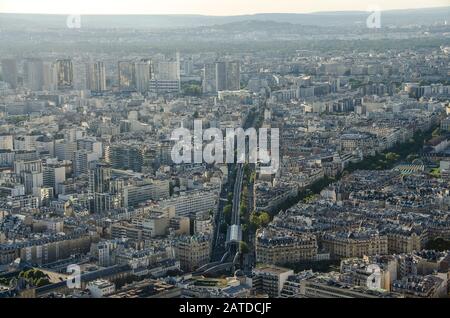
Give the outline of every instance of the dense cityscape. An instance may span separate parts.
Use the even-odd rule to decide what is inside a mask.
[[[448,298],[450,273],[450,24],[450,7],[412,11],[409,19],[407,13],[388,11],[380,26],[365,25],[369,13],[331,18],[306,16],[302,24],[293,16],[275,15],[196,21],[180,17],[166,20],[172,27],[139,17],[134,21],[110,16],[104,18],[0,14],[0,298]],[[183,162],[176,162],[177,129],[193,134],[194,145]],[[261,131],[267,131],[270,145],[265,152],[271,160],[261,160]],[[244,154],[240,156],[238,137],[229,139],[228,131],[244,130]],[[213,161],[190,159],[210,148],[214,131]],[[199,145],[195,127],[202,126]],[[259,132],[257,146],[249,140]],[[275,157],[275,142],[279,149],[279,158]]]

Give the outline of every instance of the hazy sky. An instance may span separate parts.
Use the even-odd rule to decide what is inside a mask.
[[[217,15],[238,15],[243,14],[280,12],[287,13],[299,13],[323,11],[343,11],[354,10],[365,11],[374,6],[379,7],[381,10],[446,6],[450,4],[449,0],[0,0],[0,12],[31,13],[94,14],[194,14]]]

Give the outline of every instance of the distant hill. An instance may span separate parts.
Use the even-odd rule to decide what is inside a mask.
[[[81,22],[83,28],[114,28],[153,29],[182,28],[191,28],[205,26],[221,25],[246,21],[268,21],[313,26],[351,26],[356,24],[365,23],[369,13],[358,11],[343,12],[325,12],[305,14],[277,13],[266,13],[250,15],[226,16],[182,15],[82,15]],[[382,11],[381,16],[382,25],[394,25],[401,26],[413,24],[429,25],[446,21],[450,22],[450,6],[448,7],[404,10]],[[65,28],[67,15],[17,14],[10,14],[0,13],[0,28],[4,29],[39,28]]]

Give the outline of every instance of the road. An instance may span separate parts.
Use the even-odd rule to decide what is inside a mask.
[[[221,268],[231,262],[235,261],[239,250],[239,243],[242,238],[242,233],[240,221],[240,207],[244,173],[244,163],[237,163],[233,166],[236,167],[236,176],[234,181],[234,185],[230,184],[222,190],[221,196],[215,220],[213,250],[210,264],[205,265],[199,272],[203,270],[208,271],[208,267],[212,272],[217,268]],[[220,226],[224,221],[223,209],[227,201],[227,191],[230,191],[233,185],[233,197],[232,208],[231,223],[228,227],[226,237],[220,233]],[[247,116],[243,129],[246,129],[255,125],[257,117],[253,115],[254,116]],[[245,268],[250,269],[253,264],[253,255],[249,255],[244,260]],[[246,143],[246,149],[245,153],[248,161],[248,143]],[[248,205],[251,209],[253,205],[253,197],[250,195],[252,202]],[[231,237],[231,243],[225,241]],[[233,169],[231,164],[228,169]],[[253,185],[251,185],[251,191],[253,191]],[[251,250],[253,254],[253,247]]]
[[[243,178],[244,172],[243,168],[243,164],[237,164],[237,168],[236,179],[233,195],[232,215],[231,224],[232,225],[240,225],[240,205],[242,189]]]
[[[217,210],[215,217],[214,233],[213,237],[214,237],[211,259],[212,262],[220,261],[220,260],[226,251],[225,244],[225,234],[220,232],[220,226],[224,221],[223,209],[227,202],[227,195],[232,189],[230,181],[226,185],[222,187],[222,191],[221,192]],[[230,180],[231,176],[230,170],[228,173],[228,180]]]

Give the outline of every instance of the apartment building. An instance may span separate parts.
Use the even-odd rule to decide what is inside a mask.
[[[361,257],[365,255],[369,256],[374,255],[382,255],[388,253],[388,239],[386,235],[381,235],[376,231],[365,231],[361,232],[337,232],[324,234],[321,241],[324,249],[330,252],[330,258],[344,258]]]
[[[258,230],[256,237],[256,261],[259,263],[280,265],[305,261],[310,261],[316,258],[318,249],[316,236],[312,234],[299,234],[287,231],[268,229]]]
[[[285,282],[287,281],[288,277],[294,274],[294,271],[289,269],[284,268],[271,265],[261,265],[253,270],[252,284],[252,288],[256,294],[266,294],[270,297],[279,297],[282,290]]]
[[[181,269],[187,272],[191,272],[208,263],[210,259],[211,251],[211,241],[209,235],[195,235],[193,236],[182,236],[177,238],[174,243],[175,253],[176,259],[180,261]]]

